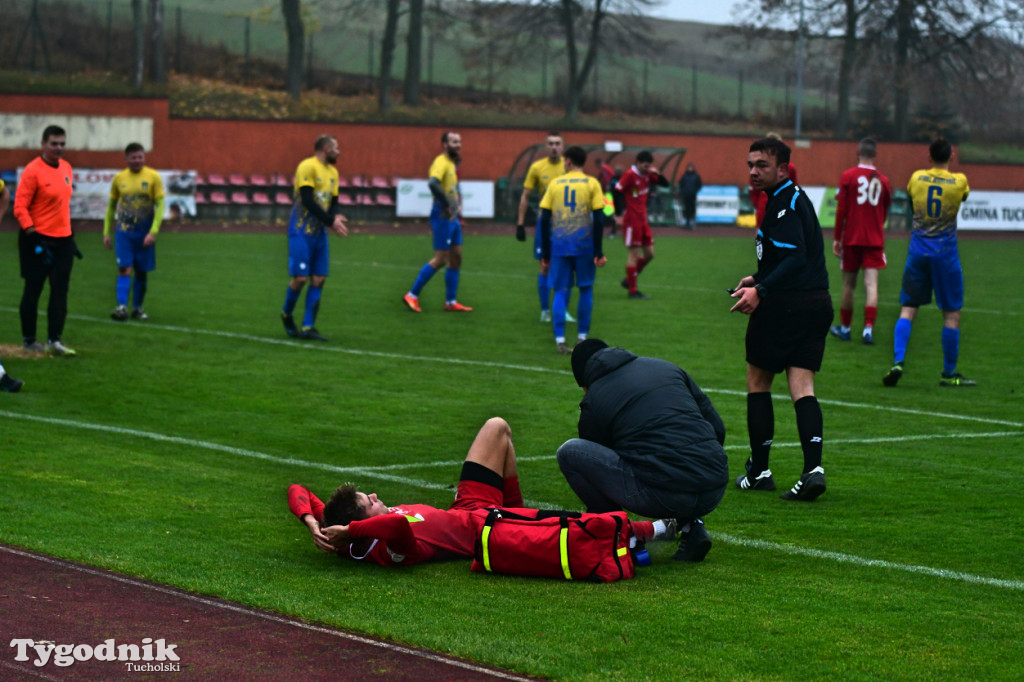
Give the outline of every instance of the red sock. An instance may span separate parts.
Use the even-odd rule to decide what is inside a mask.
[[[628,289],[630,293],[635,293],[637,290],[637,286],[636,281],[638,272],[636,268],[627,266],[626,269],[626,277]]]
[[[634,536],[639,540],[645,542],[651,540],[654,536],[655,531],[654,530],[653,521],[634,521],[631,523]]]
[[[851,327],[853,310],[851,309],[841,308],[840,313],[841,325],[848,328]]]
[[[637,276],[641,273],[646,266],[648,262],[645,258],[638,258],[637,261]]]
[[[870,307],[865,305],[865,327],[873,327],[876,319],[877,313],[877,307],[875,306]]]
[[[525,506],[519,486],[519,481],[517,476],[503,479],[503,506],[507,508],[521,508]]]

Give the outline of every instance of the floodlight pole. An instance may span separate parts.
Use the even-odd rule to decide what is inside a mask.
[[[799,7],[798,40],[798,52],[795,117],[795,125],[794,138],[799,139],[801,135],[802,101],[803,69],[804,65],[804,34],[805,30],[804,21],[804,13],[805,9],[804,0],[800,0]]]

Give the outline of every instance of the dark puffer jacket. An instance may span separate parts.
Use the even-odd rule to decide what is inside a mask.
[[[725,427],[720,417],[707,397],[685,371],[670,362],[653,358],[641,357],[621,348],[609,347],[594,354],[587,363],[584,372],[584,384],[588,391],[580,404],[579,437],[612,448],[633,467],[639,480],[652,488],[690,492],[702,492],[722,487],[728,480],[727,458],[724,451]]]

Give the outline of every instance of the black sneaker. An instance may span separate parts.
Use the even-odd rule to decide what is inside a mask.
[[[0,374],[0,391],[16,393],[20,390],[24,382],[12,377],[8,373]]]
[[[791,490],[781,494],[780,497],[785,500],[800,501],[812,501],[826,491],[826,482],[823,468],[819,466],[802,476]]]
[[[329,340],[322,335],[313,327],[304,327],[300,333],[301,338],[308,340],[327,341]]]
[[[126,307],[127,306],[119,305],[112,310],[110,314],[111,318],[116,321],[123,322],[129,320],[129,313]]]
[[[757,477],[751,478],[748,473],[742,475],[736,479],[735,483],[737,487],[743,490],[772,491],[776,489],[775,483],[771,473],[770,469],[764,469]]]
[[[977,386],[977,381],[968,379],[958,372],[948,376],[942,373],[940,380],[940,386],[947,387],[964,387]]]
[[[299,337],[299,331],[295,323],[292,315],[287,313],[281,312],[281,318],[287,335],[291,337]]]
[[[623,278],[620,283],[622,287],[623,288],[628,289],[629,287],[627,278]]]
[[[691,522],[689,531],[680,534],[679,541],[679,547],[672,557],[676,560],[691,562],[702,562],[713,544],[712,543],[704,525],[702,519],[696,519]]]
[[[648,300],[652,297],[643,293],[638,290],[637,291],[629,293],[628,296],[629,299]]]
[[[904,370],[903,363],[895,363],[892,367],[882,381],[885,386],[890,387],[896,386],[902,376]]]

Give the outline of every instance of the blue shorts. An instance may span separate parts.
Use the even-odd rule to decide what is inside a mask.
[[[955,250],[940,256],[930,256],[908,253],[903,276],[900,298],[901,306],[918,307],[930,303],[934,289],[936,303],[940,309],[948,312],[957,311],[963,308],[963,273],[958,254]]]
[[[131,267],[137,271],[148,272],[155,269],[155,244],[144,248],[143,243],[148,231],[127,231],[117,230],[115,237],[115,254],[118,268],[124,268]]]
[[[433,233],[433,247],[435,251],[449,250],[453,245],[462,245],[462,237],[461,226],[459,218],[448,219],[443,217],[440,204],[435,202],[431,210],[430,219],[431,228]]]
[[[536,226],[534,242],[534,256],[536,260],[542,260],[542,246],[541,221],[539,217]]]
[[[325,230],[319,230],[313,234],[309,234],[289,232],[289,254],[288,263],[290,276],[329,276],[329,251],[327,235]]]
[[[594,285],[596,270],[593,255],[580,255],[578,256],[552,256],[548,277],[548,285],[550,289],[569,289],[573,284],[573,275],[575,272],[576,285],[581,288]]]

